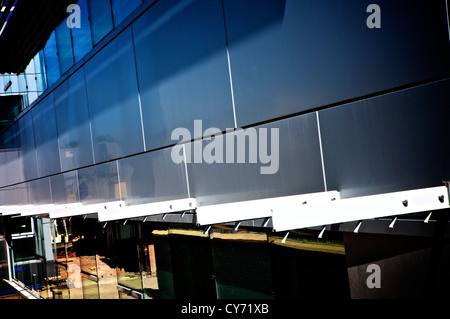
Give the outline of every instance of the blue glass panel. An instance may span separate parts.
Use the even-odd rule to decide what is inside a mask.
[[[63,171],[93,164],[92,142],[91,138],[87,100],[84,76],[84,71],[81,69],[76,72],[53,92],[54,99],[57,125],[58,131],[60,159],[61,159],[61,167]]]
[[[184,165],[175,164],[171,159],[171,149],[164,149],[119,160],[119,173],[122,198],[128,202],[137,203],[141,203],[167,200],[171,199],[186,198],[188,195],[187,191],[186,176]]]
[[[12,125],[7,131],[3,132],[0,136],[0,186],[3,186],[21,182],[23,178],[22,173],[22,167],[20,159],[20,154],[19,141],[18,143],[16,128],[17,130],[17,125]]]
[[[52,199],[54,204],[63,204],[68,203],[77,202],[79,198],[77,172],[75,171],[65,173],[56,175],[50,177],[50,183],[51,187]]]
[[[38,177],[37,162],[34,133],[33,123],[31,111],[22,117],[17,123],[18,127],[17,133],[18,135],[20,151],[20,157],[22,162],[23,172],[23,177],[25,181],[28,180],[33,179]]]
[[[61,74],[63,74],[74,64],[74,60],[72,43],[70,31],[66,23],[66,20],[62,20],[64,21],[55,29],[56,42],[58,51],[58,55],[59,63]]]
[[[46,74],[44,56],[44,52],[42,49],[35,57],[34,59],[35,65],[36,78],[37,84],[37,91],[40,93],[47,89],[47,85]]]
[[[94,45],[96,44],[113,29],[113,20],[112,16],[110,0],[88,0],[89,13],[90,19],[90,25],[92,34],[92,38]]]
[[[237,201],[319,192],[325,190],[321,164],[320,147],[315,113],[311,113],[259,126],[222,135],[222,139],[197,141],[186,145],[186,157],[189,162],[188,173],[191,196],[195,197],[198,205],[206,205]],[[206,161],[209,153],[218,154],[216,162],[210,163]],[[239,154],[243,155],[243,163],[238,163]],[[212,145],[216,145],[215,152],[210,152]],[[197,149],[202,153],[196,159]],[[234,135],[232,145],[229,138]]]
[[[45,65],[47,78],[47,82],[48,86],[50,86],[59,79],[60,75],[59,63],[58,59],[55,32],[54,30],[48,40],[44,49]]]
[[[183,127],[190,129],[194,137],[193,127],[194,119],[202,120],[204,127],[217,127],[223,130],[234,127],[233,110],[227,62],[226,45],[221,0],[181,1],[169,0],[158,2],[133,24],[137,66],[147,150],[174,143],[171,139],[171,133],[174,128]]]
[[[95,162],[100,162],[143,151],[144,149],[138,95],[136,73],[131,36],[131,29],[127,29],[105,47],[88,62],[85,67],[87,92],[94,144]]]
[[[330,187],[341,191],[341,197],[353,197],[428,187],[441,186],[443,180],[449,180],[450,174],[448,139],[448,131],[450,115],[450,94],[450,80],[446,80],[341,106],[320,112],[320,122],[326,177]]]
[[[72,28],[71,32],[73,39],[73,47],[75,62],[77,62],[87,54],[93,47],[92,42],[91,32],[88,9],[87,0],[81,0],[77,2],[77,3],[80,8],[80,28]]]
[[[44,99],[35,107],[32,110],[33,119],[34,135],[36,146],[36,154],[38,170],[39,177],[50,175],[61,171],[60,164],[58,143],[57,136],[56,120],[55,115],[53,99],[51,94]]]
[[[120,200],[120,193],[118,181],[117,166],[117,162],[110,162],[78,170],[78,180],[80,200],[84,203],[96,203],[100,202]]]
[[[369,29],[365,23],[370,14],[366,12],[369,1],[346,1],[250,0],[224,0],[238,127],[317,107],[430,78],[449,74],[450,70],[448,29],[446,25],[445,2],[423,2],[413,5],[408,1],[376,1],[381,9],[381,29]]]
[[[142,0],[129,0],[125,1],[121,0],[112,0],[112,10],[113,8],[114,21],[116,26],[118,25],[132,12],[142,3]]]

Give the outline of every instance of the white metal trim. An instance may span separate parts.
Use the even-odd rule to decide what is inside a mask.
[[[47,204],[43,205],[33,205],[28,207],[24,207],[20,208],[20,215],[23,216],[33,216],[45,214],[48,214],[50,210],[56,208],[54,207],[58,205],[50,204]]]
[[[101,222],[139,217],[162,214],[167,213],[172,213],[196,209],[196,204],[195,199],[191,198],[185,198],[183,199],[172,200],[166,201],[156,202],[144,204],[124,206],[118,208],[114,208],[103,211],[98,212],[98,218],[99,222]]]
[[[75,203],[63,204],[57,204],[39,205],[35,205],[30,207],[22,208],[20,210],[22,216],[33,216],[45,214],[50,214],[51,211],[64,209],[68,209],[76,207],[80,207],[82,205],[79,201]]]
[[[36,292],[35,292],[28,288],[22,283],[14,279],[8,280],[4,279],[4,282],[8,283],[8,284],[24,297],[24,298],[29,299],[42,299],[42,297]]]
[[[94,204],[82,205],[74,207],[66,207],[50,211],[49,218],[61,218],[68,217],[85,215],[97,213],[109,210],[107,209],[118,208],[126,205],[124,201],[113,201],[111,202],[98,203]]]
[[[20,215],[20,209],[29,208],[29,207],[33,207],[33,205],[13,205],[11,206],[0,206],[0,215],[6,216],[11,215]]]
[[[283,207],[298,207],[332,201],[332,199],[339,199],[339,192],[335,191],[331,191],[329,192],[323,192],[270,198],[221,204],[204,206],[197,207],[197,223],[200,225],[208,225],[247,220],[261,218],[271,217],[274,209],[280,209]]]
[[[324,203],[311,205],[284,207],[278,207],[274,209],[272,221],[274,231],[282,231],[347,222],[391,216],[395,216],[425,211],[432,211],[442,209],[449,208],[449,199],[447,187],[446,186],[436,187],[397,192],[358,197],[326,202]],[[405,199],[408,202],[406,207],[404,203]],[[439,199],[441,196],[442,202]]]

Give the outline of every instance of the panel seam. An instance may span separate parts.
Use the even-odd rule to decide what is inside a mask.
[[[144,152],[148,151],[147,150],[145,137],[145,133],[143,117],[142,107],[140,91],[139,79],[137,63],[135,48],[134,37],[134,29],[132,25],[131,28],[131,36],[133,52],[134,61],[136,77],[137,92],[140,116],[141,131],[142,135]]]
[[[185,170],[186,183],[187,189],[187,193],[189,199],[191,197],[190,194],[189,180],[187,164],[186,157],[185,144],[182,144],[183,153],[183,157]]]
[[[327,192],[327,184],[326,177],[324,160],[322,143],[321,138],[321,132],[320,125],[319,114],[317,110],[316,112],[317,128],[318,132],[319,146],[320,150],[321,162],[323,178],[323,180],[325,192]]]
[[[450,43],[450,24],[448,10],[448,0],[445,0],[446,8],[447,25],[447,26],[449,38],[449,45]]]
[[[237,123],[236,110],[235,105],[234,90],[232,77],[231,66],[229,48],[229,44],[228,39],[226,22],[225,11],[224,1],[222,0],[222,9],[224,24],[225,41],[226,45],[227,62],[228,68],[230,87],[231,97],[232,103],[234,122],[235,129],[236,128],[238,128]]]

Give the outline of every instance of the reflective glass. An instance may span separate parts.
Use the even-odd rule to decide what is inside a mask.
[[[36,146],[36,156],[39,176],[45,176],[61,172],[58,143],[55,113],[53,99],[52,95],[48,95],[45,99],[41,100],[38,106],[32,109],[34,133],[34,135]]]
[[[96,219],[76,217],[69,220],[65,219],[58,219],[55,228],[57,233],[55,242],[58,255],[58,260],[60,267],[58,288],[62,291],[64,298],[77,299],[118,299],[116,266],[113,251],[110,244],[106,242],[106,238],[113,240],[111,228],[111,224],[104,228]]]
[[[5,240],[4,235],[0,235],[0,277],[1,281],[0,286],[0,291],[2,292],[2,296],[3,298],[7,297],[12,299],[12,296],[17,296],[17,299],[19,294],[11,290],[7,293],[6,291],[9,290],[9,289],[3,279],[7,279],[7,275],[9,272],[9,257],[7,241]]]
[[[69,172],[51,176],[50,179],[53,204],[62,204],[76,202],[79,200],[78,182],[76,170]]]
[[[269,299],[273,298],[271,263],[266,233],[249,232],[237,233],[230,229],[211,229],[211,239],[212,252],[214,256],[214,268],[217,284],[217,299]]]
[[[45,63],[44,58],[44,51],[42,50],[34,57],[35,69],[36,71],[37,91],[42,92],[47,88],[46,73]]]
[[[16,93],[20,92],[19,87],[19,85],[18,76],[14,75],[10,75],[10,79],[9,79],[12,83],[10,88],[12,93]]]
[[[152,233],[153,229],[152,227],[144,224],[140,224],[139,227],[141,228],[139,233],[140,237],[139,240],[139,252],[140,266],[144,296],[145,299],[152,298],[156,298],[157,293],[159,292],[158,275],[157,276],[158,269],[156,261],[155,246],[154,237]]]
[[[107,34],[112,30],[113,26],[113,22],[111,8],[110,0],[88,0],[89,13],[90,19],[90,25],[92,34],[93,44],[95,45]]]
[[[368,195],[439,186],[450,177],[450,167],[448,160],[450,153],[448,148],[442,146],[447,144],[450,97],[448,93],[450,89],[450,80],[446,80],[348,104],[319,112],[320,118],[322,142],[327,183],[329,187],[340,191],[341,198]]]
[[[75,62],[77,62],[87,54],[93,47],[92,42],[89,13],[88,10],[87,0],[81,0],[76,3],[80,8],[80,28],[72,28],[71,32],[73,39],[73,47]]]
[[[11,88],[9,87],[5,92],[4,87],[5,89],[10,79],[10,75],[6,74],[2,75],[1,77],[3,81],[3,84],[1,88],[3,88],[3,89],[6,95],[7,92],[11,92]]]
[[[60,72],[58,56],[58,52],[57,48],[56,43],[55,31],[53,31],[48,40],[44,49],[45,65],[48,86],[50,86],[59,79],[61,73]]]
[[[30,111],[17,122],[18,128],[17,132],[19,141],[20,157],[22,162],[23,176],[24,180],[30,180],[38,177],[37,162],[33,124],[32,115]]]
[[[147,150],[175,143],[171,139],[171,131],[178,127],[188,128],[192,135],[197,134],[193,130],[194,119],[201,119],[205,127],[217,127],[223,130],[234,127],[233,110],[227,62],[226,45],[221,0],[181,1],[169,0],[158,2],[139,18],[133,25],[140,93]]]
[[[290,232],[289,236],[283,243],[283,234],[272,233],[268,233],[269,250],[271,259],[271,271],[273,278],[273,291],[275,298],[284,299],[294,299],[311,298],[350,299],[349,281],[347,272],[348,262],[348,256],[345,255],[344,241],[342,237],[343,232],[330,232],[321,239],[317,239],[317,232],[305,230],[300,233]]]
[[[99,202],[120,200],[120,192],[118,183],[117,166],[117,162],[110,162],[78,170],[78,181],[80,196],[80,200],[85,203],[94,203]]]
[[[54,99],[59,142],[59,154],[61,161],[61,167],[63,171],[93,164],[93,156],[87,100],[84,76],[84,70],[80,69],[58,87],[53,93]]]
[[[89,61],[85,66],[87,91],[94,146],[95,162],[100,162],[144,151],[139,105],[136,73],[131,35],[131,29],[126,29]]]
[[[74,64],[74,60],[72,42],[71,38],[70,29],[67,27],[66,20],[62,20],[64,21],[55,29],[56,43],[57,46],[59,63],[61,74],[63,74]]]
[[[119,173],[122,198],[128,202],[135,204],[181,198],[185,198],[188,196],[187,191],[186,177],[184,165],[174,164],[171,158],[171,150],[168,149],[156,151],[119,160]]]
[[[71,296],[69,289],[73,288],[73,284],[77,282],[74,279],[74,269],[71,261],[76,258],[72,253],[72,246],[69,242],[70,230],[70,224],[67,219],[55,219],[47,221],[47,231],[51,233],[52,243],[52,251],[54,255],[52,259],[55,261],[55,266],[56,276],[48,273],[48,282],[51,288],[49,290],[47,298],[58,299],[69,299]]]
[[[29,92],[36,92],[38,91],[37,84],[37,78],[36,74],[26,74],[26,86],[27,84],[26,90]]]
[[[129,0],[125,1],[121,0],[112,0],[112,6],[114,17],[114,21],[116,26],[120,24],[128,15],[142,3],[142,0]]]
[[[19,142],[16,130],[18,125],[12,125],[8,130],[3,132],[0,136],[0,184],[2,186],[8,185],[20,182],[23,180],[22,169],[20,158],[20,153]]]
[[[90,219],[71,219],[71,226],[73,241],[74,254],[76,255],[71,264],[72,269],[80,270],[81,284],[83,295],[83,299],[100,299],[99,286],[99,276],[98,265],[99,257],[97,253],[97,244],[96,237],[99,235],[97,229],[99,224],[96,220]]]
[[[17,76],[18,78],[18,86],[19,84],[18,92],[27,92],[28,88],[26,78],[24,73],[22,73]]]
[[[8,186],[0,189],[0,199],[2,204],[5,205],[21,205],[28,204],[29,202],[28,189],[27,184],[23,183],[21,184],[17,184],[12,186]]]
[[[32,74],[37,73],[35,69],[34,57],[29,63],[24,72],[26,74]]]
[[[198,205],[218,204],[224,202],[246,200],[311,193],[324,191],[324,187],[316,115],[312,113],[278,121],[271,123],[219,136],[215,139],[199,141],[186,145],[186,157],[189,162],[188,173],[191,196],[195,197]],[[212,163],[206,162],[208,156],[214,152],[218,155]],[[195,159],[196,152],[201,163]],[[215,151],[211,151],[213,144]],[[237,161],[241,157],[241,164]]]
[[[156,299],[156,298],[175,299],[174,280],[174,276],[172,266],[172,257],[168,230],[153,230],[151,238],[154,245],[154,249],[155,255],[154,254],[156,271],[157,285],[158,289],[152,288],[147,289],[147,294]]]
[[[196,229],[169,229],[169,237],[171,257],[171,265],[174,281],[175,298],[183,299],[187,298],[216,299],[216,288],[215,281],[217,272],[213,264],[213,259],[211,242],[208,234],[204,234],[202,230]],[[232,259],[235,264],[234,257],[228,259]]]
[[[381,29],[369,29],[366,24],[368,3],[360,1],[334,2],[327,1],[269,0],[224,0],[225,13],[238,126],[246,125],[379,91],[447,74],[450,70],[448,36],[445,13],[445,2],[436,2],[429,6],[426,2],[412,6],[406,1],[380,1],[376,3],[381,7]]]
[[[35,205],[47,205],[52,203],[51,197],[50,186],[50,181],[48,177],[39,179],[27,182],[26,185],[28,189],[29,203]]]
[[[116,231],[115,250],[117,261],[117,267],[118,283],[126,287],[138,290],[142,290],[142,284],[139,261],[139,253],[137,225],[133,224],[132,225],[128,224],[124,225],[120,224],[116,224]]]

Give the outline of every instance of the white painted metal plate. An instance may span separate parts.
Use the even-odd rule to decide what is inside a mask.
[[[306,205],[312,205],[331,201],[333,199],[339,199],[339,192],[335,191],[331,191],[329,192],[322,192],[298,195],[287,196],[229,203],[214,205],[203,206],[197,207],[197,223],[201,225],[208,225],[239,221],[261,218],[271,217],[273,209],[280,209],[284,207],[300,207]]]
[[[11,215],[20,215],[20,209],[29,208],[29,207],[33,207],[33,205],[14,205],[12,206],[0,206],[0,215],[6,216]]]
[[[442,209],[449,208],[448,188],[444,186],[406,191],[351,198],[326,202],[320,204],[286,207],[278,207],[274,209],[272,222],[274,231],[282,231],[354,221],[407,214],[418,212],[427,212]]]
[[[137,217],[141,217],[162,214],[179,212],[196,209],[196,204],[195,199],[191,198],[187,198],[183,199],[165,201],[137,205],[123,206],[119,208],[114,208],[105,210],[98,213],[98,220],[101,222],[115,220],[125,219]]]
[[[120,207],[125,206],[125,201],[111,201],[113,202],[95,203],[97,204],[80,205],[73,207],[65,207],[57,209],[50,211],[49,218],[59,218],[85,215],[97,213],[111,209]]]
[[[34,205],[26,207],[21,207],[20,210],[20,214],[23,216],[35,216],[40,215],[47,214],[51,211],[50,210],[54,209],[59,206],[57,205],[50,204],[46,205]]]

